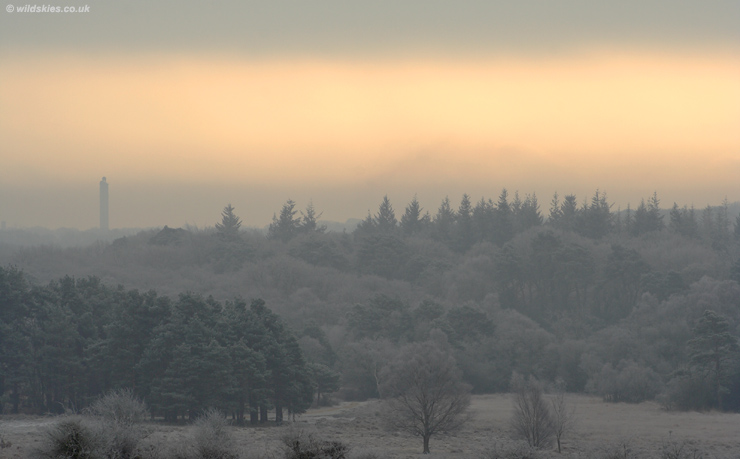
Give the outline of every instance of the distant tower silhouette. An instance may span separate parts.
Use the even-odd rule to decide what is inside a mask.
[[[103,177],[100,183],[100,230],[109,230],[109,224],[108,191],[108,184],[105,177]]]

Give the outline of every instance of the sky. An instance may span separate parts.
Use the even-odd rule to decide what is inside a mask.
[[[387,194],[399,215],[414,195],[432,215],[446,195],[456,204],[463,194],[496,199],[501,190],[537,195],[544,215],[553,194],[576,194],[582,202],[599,189],[618,210],[657,193],[664,207],[740,202],[740,1],[606,1],[384,1],[362,2],[332,1],[122,1],[8,3],[0,18],[0,218],[9,228],[30,226],[90,228],[98,225],[98,182],[105,175],[110,186],[110,226],[116,228],[215,224],[224,205],[231,202],[246,225],[263,227],[289,198],[303,209],[311,200],[324,219],[342,221],[372,213]],[[79,13],[23,12],[27,6],[90,7]]]

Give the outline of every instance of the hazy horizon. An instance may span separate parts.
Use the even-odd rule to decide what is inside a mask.
[[[422,2],[375,2],[371,4],[223,2],[206,6],[190,1],[149,3],[136,1],[91,3],[89,13],[63,14],[3,13],[0,18],[0,217],[8,227],[98,227],[98,181],[105,175],[110,183],[110,228],[215,224],[224,205],[231,202],[247,226],[263,227],[289,198],[303,210],[310,199],[325,219],[336,221],[365,217],[387,194],[399,214],[414,195],[432,215],[446,195],[456,206],[464,192],[474,200],[497,197],[502,188],[522,195],[536,193],[544,214],[555,191],[588,200],[599,188],[618,209],[658,193],[663,208],[674,204],[702,207],[740,200],[740,30],[740,4],[655,1],[598,5],[583,1],[524,4],[473,2],[451,5]]]

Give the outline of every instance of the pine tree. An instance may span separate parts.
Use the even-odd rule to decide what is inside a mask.
[[[413,236],[421,234],[425,230],[429,223],[429,214],[422,215],[423,208],[420,205],[417,199],[416,195],[414,195],[413,199],[406,208],[404,214],[401,218],[400,226],[403,234],[406,236]]]
[[[370,210],[369,209],[366,218],[361,221],[358,225],[353,234],[356,239],[361,239],[373,235],[377,233],[377,227]]]
[[[492,201],[481,198],[473,210],[473,225],[476,241],[487,241],[492,242],[493,227],[494,221],[494,206]]]
[[[379,232],[387,234],[392,234],[396,232],[398,224],[392,205],[387,195],[385,195],[377,213],[374,218],[375,226]]]
[[[570,194],[565,196],[564,200],[561,206],[560,219],[559,218],[560,223],[559,228],[566,231],[575,231],[578,227],[580,216],[580,212],[578,208],[576,195]]]
[[[286,242],[292,239],[301,230],[301,219],[295,216],[299,212],[295,209],[296,203],[289,199],[282,207],[279,217],[273,216],[273,220],[268,229],[268,238]]]
[[[668,227],[673,231],[679,234],[682,234],[683,226],[683,216],[679,207],[675,201],[673,206],[669,213],[670,222]]]
[[[654,192],[653,196],[648,200],[648,211],[650,226],[650,231],[658,231],[663,230],[665,226],[663,220],[664,217],[661,213],[659,206],[660,202],[657,196],[657,192]]]
[[[685,237],[694,238],[698,237],[698,227],[693,206],[690,209],[686,206],[680,209],[675,202],[669,214],[670,220],[669,227],[672,231]]]
[[[508,202],[508,191],[504,188],[501,193],[495,208],[494,217],[493,239],[494,243],[500,246],[509,241],[513,236],[513,214],[510,206]]]
[[[222,219],[221,223],[216,223],[216,228],[220,237],[225,240],[234,240],[239,238],[239,230],[242,223],[239,217],[234,214],[234,208],[230,203],[222,210]]]
[[[625,234],[632,234],[634,226],[634,215],[633,215],[630,203],[628,202],[623,226]]]
[[[465,252],[475,243],[472,220],[472,213],[473,211],[468,194],[463,194],[460,205],[455,217],[456,221],[455,230],[455,249],[461,252]]]
[[[548,224],[555,227],[559,227],[561,224],[560,220],[562,219],[563,214],[559,200],[559,196],[557,192],[555,192],[551,201],[550,209],[548,219]]]
[[[706,310],[696,324],[692,332],[693,338],[687,342],[691,362],[712,376],[713,381],[714,399],[718,408],[723,409],[722,395],[724,390],[723,385],[727,383],[728,367],[733,362],[737,362],[740,347],[737,340],[730,332],[730,325],[727,319],[711,310]]]
[[[517,222],[517,227],[520,228],[520,231],[524,231],[530,228],[543,225],[543,219],[540,213],[539,206],[536,194],[531,195],[527,194],[524,200],[515,213],[515,215]]]
[[[453,226],[455,222],[455,214],[451,207],[450,202],[448,197],[445,197],[441,204],[433,221],[433,238],[438,241],[450,245],[452,242]]]
[[[582,227],[582,234],[593,239],[600,239],[612,231],[613,227],[613,216],[610,211],[611,205],[607,204],[606,193],[602,193],[597,189],[589,206],[584,205],[582,212],[584,223]]]
[[[303,233],[322,233],[326,231],[326,225],[318,225],[317,219],[324,213],[316,214],[312,201],[309,201],[309,204],[307,205],[305,213],[301,212],[302,216],[301,221],[299,227],[299,231]]]

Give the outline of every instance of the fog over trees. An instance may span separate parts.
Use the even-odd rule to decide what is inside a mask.
[[[598,395],[608,402],[656,400],[669,409],[740,411],[740,217],[737,204],[699,209],[677,203],[665,210],[657,194],[618,212],[600,190],[587,199],[555,195],[545,210],[536,195],[502,192],[494,198],[463,196],[459,204],[447,199],[430,208],[415,199],[399,207],[385,195],[354,231],[329,232],[310,200],[285,202],[265,232],[241,227],[240,210],[227,204],[214,228],[168,228],[149,230],[82,247],[0,245],[0,410],[4,413],[45,413],[84,408],[109,390],[128,389],[145,401],[153,414],[171,420],[194,417],[209,408],[218,408],[240,422],[280,421],[331,398],[358,399],[386,397],[396,409],[409,389],[424,393],[428,386],[413,387],[415,371],[446,375],[461,408],[468,393],[513,392],[512,374],[551,387]],[[420,434],[427,450],[430,435],[447,427],[433,426],[409,412],[398,418]]]

